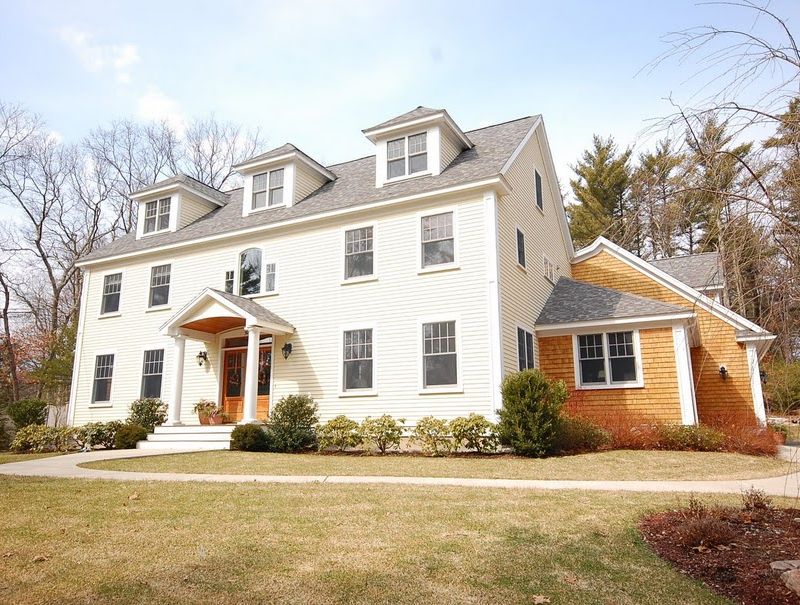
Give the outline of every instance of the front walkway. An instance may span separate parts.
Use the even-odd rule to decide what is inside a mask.
[[[800,472],[778,477],[757,479],[710,481],[599,481],[577,480],[540,480],[371,476],[292,476],[164,473],[116,471],[84,468],[77,465],[94,461],[166,454],[174,454],[174,451],[142,450],[101,450],[4,464],[0,466],[0,475],[37,477],[148,481],[196,481],[234,483],[325,483],[348,484],[395,484],[524,489],[564,490],[568,489],[610,491],[725,493],[740,493],[752,487],[761,490],[772,496],[800,497]],[[782,457],[790,459],[796,455],[796,448],[782,448]]]

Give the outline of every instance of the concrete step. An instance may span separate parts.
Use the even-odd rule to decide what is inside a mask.
[[[224,425],[195,425],[173,426],[159,426],[155,427],[154,434],[160,435],[163,434],[179,435],[190,434],[204,434],[208,435],[215,434],[224,434],[229,435],[237,425],[231,424]]]
[[[207,450],[225,450],[230,449],[230,441],[167,441],[163,442],[159,441],[139,441],[137,444],[137,449],[146,450],[165,450],[184,451]]]
[[[229,442],[231,438],[230,433],[221,433],[199,432],[194,433],[174,434],[166,434],[162,433],[156,434],[149,434],[146,441],[155,442],[188,441],[220,441]]]

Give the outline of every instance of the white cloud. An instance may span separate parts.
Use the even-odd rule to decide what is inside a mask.
[[[130,68],[140,61],[138,47],[133,44],[119,44],[103,45],[94,42],[91,35],[75,28],[65,27],[60,30],[59,34],[61,38],[73,52],[87,70],[93,73],[99,73],[109,70],[113,72],[118,81],[122,83],[129,83],[131,79]]]
[[[154,87],[150,87],[147,92],[138,99],[137,104],[137,114],[140,119],[147,121],[165,121],[177,131],[182,132],[185,128],[186,122],[186,118],[178,102],[173,99]]]

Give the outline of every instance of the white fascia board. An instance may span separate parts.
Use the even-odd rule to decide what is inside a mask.
[[[133,193],[129,196],[131,200],[139,202],[147,200],[152,201],[150,198],[159,198],[163,195],[168,193],[185,192],[190,195],[199,197],[221,207],[226,204],[195,189],[189,187],[182,183],[171,183],[171,184],[141,192]]]
[[[502,174],[477,181],[431,191],[328,211],[264,225],[260,225],[238,230],[219,233],[203,237],[111,256],[98,259],[78,262],[76,266],[89,266],[112,262],[149,254],[199,245],[230,238],[275,230],[291,226],[306,224],[346,215],[423,200],[440,196],[490,188],[496,189],[500,195],[506,195],[512,190]]]
[[[294,160],[299,160],[307,166],[319,173],[329,180],[336,180],[336,175],[320,164],[308,157],[304,153],[297,151],[293,151],[281,155],[260,160],[248,161],[232,168],[244,176],[254,171],[263,168]]]
[[[545,337],[573,334],[586,329],[594,329],[601,330],[622,327],[655,328],[670,325],[692,319],[696,315],[692,312],[677,312],[673,314],[666,314],[650,316],[642,316],[626,318],[604,319],[556,324],[539,325],[535,326],[536,334]]]
[[[664,286],[726,322],[740,329],[747,329],[759,333],[767,332],[761,327],[733,311],[716,302],[690,286],[636,256],[600,235],[592,244],[577,252],[572,261],[575,264],[592,257],[604,250],[656,280]]]
[[[446,111],[435,114],[379,128],[363,130],[363,134],[373,143],[394,132],[423,126],[427,126],[438,123],[444,123],[459,139],[464,144],[467,149],[472,148],[474,145],[467,136],[452,119]]]

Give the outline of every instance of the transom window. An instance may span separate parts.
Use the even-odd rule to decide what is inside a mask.
[[[373,274],[373,266],[374,262],[373,253],[373,226],[349,230],[345,232],[345,279],[350,279],[360,277],[369,276]]]
[[[373,329],[357,329],[344,331],[343,340],[344,351],[343,360],[343,391],[371,390],[373,386]]]
[[[284,168],[279,169],[255,175],[253,179],[252,209],[259,209],[263,208],[283,205],[284,181]]]
[[[543,211],[543,194],[542,179],[540,173],[537,171],[535,171],[535,185],[536,203],[539,209]]]
[[[145,350],[144,352],[141,391],[141,397],[146,398],[161,398],[164,355],[164,349]]]
[[[171,198],[167,197],[156,201],[147,202],[145,206],[145,220],[143,229],[144,233],[148,233],[165,230],[169,229],[170,216]]]
[[[92,403],[108,403],[111,399],[111,388],[113,375],[114,361],[114,354],[104,354],[96,356],[94,379],[92,397]]]
[[[518,227],[516,230],[517,252],[518,260],[518,264],[523,267],[526,267],[525,248],[525,239],[524,234]]]
[[[423,388],[435,387],[454,386],[458,384],[456,325],[455,321],[423,323]]]
[[[634,331],[615,332],[581,335],[577,337],[578,346],[579,374],[581,386],[599,386],[628,385],[639,386],[641,382],[638,358],[638,345]]]
[[[251,248],[241,252],[240,257],[239,294],[243,296],[245,295],[256,294],[260,292],[261,278],[262,253],[260,249],[255,248]]]
[[[427,132],[417,134],[392,140],[387,142],[387,178],[391,179],[427,171]]]
[[[521,328],[517,328],[519,370],[530,369],[534,368],[534,355],[533,334]]]
[[[451,263],[455,262],[455,255],[453,221],[453,211],[440,214],[423,217],[421,222],[422,262],[422,268],[438,265]]]
[[[151,275],[149,299],[149,307],[153,307],[165,305],[169,304],[169,296],[171,277],[171,265],[167,264],[152,267],[151,271]]]
[[[122,275],[120,272],[115,274],[107,275],[104,278],[102,302],[101,303],[101,314],[114,313],[119,311]]]

